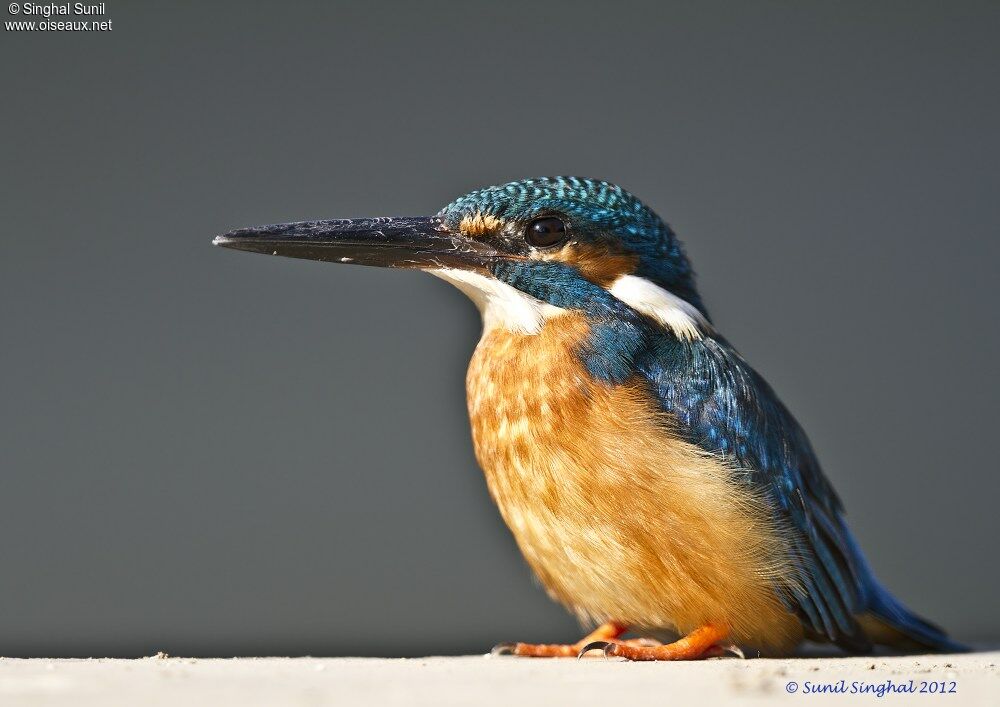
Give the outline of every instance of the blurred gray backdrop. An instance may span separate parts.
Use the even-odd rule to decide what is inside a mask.
[[[458,292],[427,275],[260,257],[210,247],[213,235],[243,225],[322,217],[429,214],[471,188],[529,176],[574,174],[618,181],[652,205],[684,238],[717,325],[769,379],[809,432],[878,574],[903,600],[966,640],[998,636],[997,316],[1000,207],[1000,5],[994,2],[711,2],[137,3],[107,0],[111,33],[3,32],[0,470],[0,655],[270,654],[381,655],[482,652],[499,640],[572,640],[576,623],[538,589],[493,507],[473,458],[464,403],[463,372],[478,335],[478,314]]]

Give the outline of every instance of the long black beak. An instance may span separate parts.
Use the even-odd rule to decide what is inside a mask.
[[[448,231],[438,217],[389,217],[369,219],[343,219],[276,224],[235,230],[215,238],[213,244],[239,250],[305,259],[399,268],[437,268],[460,267],[465,269],[484,265],[497,255],[496,251],[482,243]]]

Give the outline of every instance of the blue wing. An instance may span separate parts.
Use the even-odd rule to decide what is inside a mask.
[[[762,491],[793,530],[799,587],[788,591],[783,600],[800,618],[809,632],[853,651],[866,651],[872,646],[857,618],[870,612],[924,646],[941,649],[954,649],[959,646],[949,641],[940,630],[911,613],[877,583],[841,517],[841,502],[823,474],[805,433],[763,378],[723,339],[715,334],[694,342],[681,342],[665,333],[651,338],[635,360],[641,375],[649,381],[661,406],[675,417],[687,441],[732,460],[745,471],[747,483]]]

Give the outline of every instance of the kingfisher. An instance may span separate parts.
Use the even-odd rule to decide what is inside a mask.
[[[692,267],[674,231],[640,200],[616,184],[585,178],[548,176],[479,189],[452,201],[435,216],[307,221],[245,228],[216,237],[214,244],[238,250],[323,261],[423,270],[459,288],[480,310],[484,329],[466,374],[467,400],[475,451],[491,495],[526,560],[551,597],[595,630],[574,644],[501,643],[493,652],[535,657],[571,657],[593,652],[635,660],[688,660],[752,651],[759,655],[789,655],[802,640],[831,643],[850,653],[867,653],[875,646],[949,653],[964,648],[908,609],[878,582],[844,520],[842,504],[822,470],[804,431],[768,384],[715,327],[697,289]],[[651,638],[667,632],[680,638],[667,643]]]

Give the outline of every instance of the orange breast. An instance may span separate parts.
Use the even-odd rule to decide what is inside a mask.
[[[634,626],[689,631],[708,622],[726,622],[736,641],[763,649],[786,649],[802,638],[798,620],[783,608],[775,591],[790,581],[785,540],[766,504],[738,483],[725,463],[671,434],[671,421],[653,406],[639,381],[615,387],[590,378],[574,353],[589,330],[585,318],[569,314],[549,319],[539,334],[522,336],[497,327],[485,333],[473,357],[466,382],[475,449],[491,493],[525,557],[552,596],[589,622],[612,620]]]

